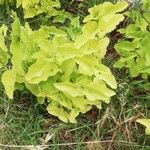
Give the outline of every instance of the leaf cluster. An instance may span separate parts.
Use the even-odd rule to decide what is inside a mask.
[[[150,21],[149,23],[150,17],[150,2],[147,0],[143,0],[143,2],[140,7],[136,10],[132,10],[128,12],[124,13],[131,19],[131,22],[126,28],[122,29],[120,29],[120,31],[124,36],[124,38],[119,41],[116,45],[115,47],[118,52],[120,55],[120,59],[116,62],[115,66],[120,68],[125,67],[126,67],[129,69],[131,77],[136,77],[140,75],[145,79],[146,79],[149,77],[150,73],[150,49],[149,51],[150,43]]]
[[[16,9],[17,8],[21,7],[23,9],[24,17],[25,18],[31,18],[39,14],[44,13],[48,14],[50,16],[55,16],[57,12],[56,8],[60,8],[60,4],[58,0],[31,0],[33,1],[29,0],[9,0],[3,1],[5,0],[0,0],[0,4],[2,4],[6,3],[6,5],[16,5]]]
[[[20,22],[19,18],[15,16],[9,32],[6,26],[0,27],[0,35],[1,43],[0,47],[2,60],[1,67],[5,70],[1,78],[1,80],[5,88],[6,93],[11,100],[13,98],[13,94],[16,89],[22,90],[27,89],[36,96],[39,102],[42,103],[47,99],[48,104],[47,109],[50,114],[58,117],[62,121],[76,123],[76,118],[80,113],[84,113],[91,109],[93,105],[101,109],[101,102],[103,101],[109,104],[110,97],[116,94],[113,90],[117,88],[116,80],[108,67],[104,65],[101,61],[104,57],[109,41],[107,34],[116,28],[120,21],[123,21],[124,17],[123,15],[119,13],[127,7],[127,3],[123,2],[119,2],[115,4],[109,2],[89,8],[89,15],[84,18],[83,25],[80,25],[79,18],[75,18],[71,23],[72,27],[78,25],[79,30],[75,33],[69,30],[65,27],[61,29],[56,26],[50,25],[41,26],[38,30],[32,30],[27,21],[23,26]],[[41,5],[37,4],[38,1],[23,1],[18,0],[16,3],[16,7],[23,6],[25,17],[31,17],[51,8],[59,6],[55,1],[48,1],[52,3],[50,4],[44,0],[40,1]],[[9,36],[11,42],[9,46],[6,47],[5,36]],[[37,10],[34,11],[29,9],[38,6]],[[49,15],[54,15],[51,11]],[[9,35],[7,35],[8,31]]]

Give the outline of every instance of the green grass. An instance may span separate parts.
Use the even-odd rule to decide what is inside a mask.
[[[0,98],[0,143],[6,146],[0,146],[0,150],[13,150],[32,149],[27,146],[31,145],[33,146],[46,144],[49,145],[48,150],[150,150],[150,136],[145,135],[144,127],[136,123],[136,118],[150,118],[150,84],[147,82],[147,86],[143,86],[144,81],[138,79],[129,79],[128,73],[126,69],[119,70],[112,68],[112,63],[116,60],[116,55],[112,48],[108,54],[107,54],[105,63],[111,68],[119,84],[117,89],[116,94],[108,105],[104,104],[101,110],[94,108],[89,112],[85,114],[81,114],[78,118],[78,124],[67,124],[63,123],[56,118],[48,114],[45,110],[45,106],[38,104],[34,96],[26,92],[22,93],[18,92],[15,93],[15,97],[13,101],[8,99],[4,93],[2,86],[1,85]],[[88,8],[100,3],[105,0],[84,0],[83,3],[78,3],[74,1],[62,0],[63,6],[66,10],[82,17],[86,14]],[[9,24],[10,20],[9,16],[4,15],[5,13],[3,8],[3,13],[4,14],[0,13],[0,24],[4,23]],[[112,47],[115,41],[113,38],[112,45]],[[13,147],[11,145],[15,145],[19,147]],[[27,147],[29,148],[23,148],[22,146]]]
[[[30,136],[30,133],[38,131],[42,129],[42,125],[41,124],[44,120],[43,116],[39,112],[39,110],[37,104],[34,102],[33,101],[31,97],[26,96],[24,97],[20,97],[20,99],[18,101],[17,98],[13,101],[1,98],[0,102],[0,127],[1,131],[0,138],[0,143],[11,144],[33,144],[33,145],[38,143],[38,138],[41,136],[37,134],[37,135]]]

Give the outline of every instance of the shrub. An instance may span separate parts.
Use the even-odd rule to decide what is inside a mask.
[[[42,26],[37,30],[32,30],[27,21],[25,24],[21,23],[18,17],[13,13],[13,21],[10,32],[4,24],[0,29],[1,44],[0,47],[2,60],[1,67],[4,71],[1,80],[5,88],[6,93],[11,100],[13,97],[13,93],[16,89],[23,90],[28,89],[35,95],[40,103],[43,103],[46,97],[48,104],[47,109],[50,114],[58,117],[61,121],[76,123],[75,119],[80,113],[84,113],[91,109],[93,105],[94,105],[101,109],[101,102],[103,101],[109,104],[110,97],[116,94],[113,90],[117,88],[116,80],[108,67],[104,65],[101,61],[104,57],[109,41],[107,34],[108,33],[115,29],[119,22],[124,20],[124,16],[119,13],[127,7],[127,3],[123,2],[119,2],[115,4],[108,2],[89,9],[89,15],[84,18],[83,25],[79,23],[78,18],[75,18],[74,22],[71,22],[72,25],[78,23],[80,28],[76,34],[69,33],[70,30],[66,30],[67,26],[63,26],[63,28],[59,28],[53,25],[49,26],[49,25]],[[24,1],[17,1],[16,5],[18,6],[22,5],[25,17],[31,17],[41,12],[41,9],[49,15],[49,12],[48,12],[41,8],[39,11],[34,13],[28,8],[32,2]],[[10,40],[10,45],[7,45],[5,40],[8,35]],[[50,17],[54,13],[50,13]],[[55,8],[57,5],[54,5]]]

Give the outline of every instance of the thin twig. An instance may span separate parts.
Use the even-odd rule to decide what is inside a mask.
[[[36,149],[41,148],[43,148],[57,146],[67,146],[81,144],[79,145],[87,144],[91,144],[106,143],[113,143],[111,142],[116,143],[122,145],[124,145],[138,147],[150,148],[150,146],[144,146],[138,145],[135,143],[128,142],[124,141],[111,140],[99,141],[98,140],[96,141],[80,142],[76,143],[78,142],[66,143],[55,144],[43,145],[35,145],[37,146],[31,145],[11,145],[1,144],[0,142],[0,147],[11,148],[38,148]]]

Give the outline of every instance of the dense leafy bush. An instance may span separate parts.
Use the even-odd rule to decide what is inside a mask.
[[[33,1],[27,0],[7,0],[9,1],[0,0],[0,4],[7,3],[7,6],[10,2],[11,5],[16,5],[17,8],[22,7],[23,9],[25,19],[26,18],[30,18],[42,13],[46,13],[51,16],[52,16],[56,15],[57,11],[57,10],[55,9],[60,7],[60,4],[58,0],[31,0]]]
[[[116,63],[115,66],[120,68],[125,67],[129,68],[130,74],[132,77],[136,77],[140,75],[145,79],[146,77],[147,79],[150,74],[150,53],[149,49],[150,45],[150,21],[149,23],[150,17],[150,12],[149,14],[150,9],[150,5],[149,1],[145,0],[143,0],[142,7],[136,10],[132,10],[126,13],[127,16],[131,18],[131,24],[126,27],[128,28],[120,29],[120,32],[123,34],[125,38],[121,40],[117,43],[115,47],[119,53],[121,57],[120,58]]]
[[[83,25],[79,24],[78,18],[75,18],[71,25],[79,25],[79,30],[76,31],[76,34],[69,33],[70,30],[66,30],[67,26],[61,29],[55,26],[50,26],[48,25],[42,26],[37,30],[32,30],[28,24],[29,23],[22,24],[17,16],[13,13],[12,15],[14,20],[11,26],[11,32],[4,24],[0,29],[0,33],[1,43],[0,47],[1,53],[1,68],[4,72],[1,79],[8,97],[11,99],[13,98],[13,93],[16,89],[23,90],[26,88],[32,92],[37,98],[40,103],[43,103],[46,97],[48,104],[47,109],[49,113],[58,117],[65,122],[76,122],[75,118],[81,113],[87,112],[94,105],[101,109],[101,102],[103,101],[109,104],[109,98],[116,93],[111,89],[116,89],[117,85],[115,79],[110,70],[107,66],[103,65],[101,61],[104,57],[109,41],[107,34],[108,33],[115,29],[119,22],[124,20],[124,16],[118,13],[127,8],[127,3],[123,2],[119,2],[114,5],[114,4],[108,2],[89,9],[89,15],[84,18]],[[55,7],[59,7],[59,3],[55,1],[50,1],[42,0],[40,4],[34,1],[17,1],[16,3],[17,7],[22,6],[25,17],[31,17],[45,11],[50,16],[54,15]],[[10,44],[8,44],[7,39],[9,37]],[[34,10],[36,5],[38,10]],[[52,9],[52,11],[48,11]]]
[[[150,49],[149,51],[150,45],[150,1],[148,0],[142,0],[142,2],[138,9],[131,10],[125,13],[125,15],[129,17],[131,20],[131,24],[129,24],[126,28],[122,29],[120,29],[120,31],[124,36],[124,38],[119,41],[116,45],[115,47],[118,52],[120,55],[120,59],[116,62],[115,66],[121,68],[126,66],[129,70],[131,77],[136,77],[141,75],[142,79],[147,79],[147,82],[149,82],[148,79],[150,76]],[[136,121],[146,126],[146,133],[150,135],[150,119],[139,119]]]

